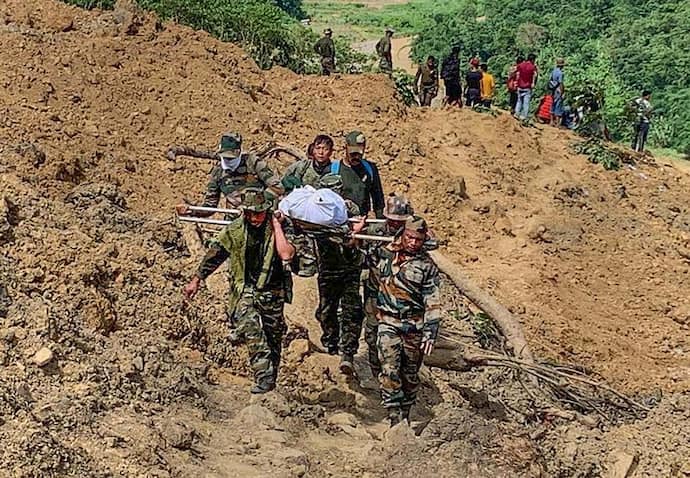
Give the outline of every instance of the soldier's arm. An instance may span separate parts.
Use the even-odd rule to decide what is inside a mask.
[[[214,272],[228,259],[229,255],[228,251],[218,242],[213,242],[199,265],[196,272],[196,276],[201,280],[205,280],[207,278]]]
[[[430,263],[427,270],[424,275],[424,281],[422,287],[422,291],[424,298],[425,307],[424,324],[431,323],[439,324],[441,315],[440,278],[438,268],[432,263]]]
[[[283,195],[285,191],[282,185],[280,177],[275,174],[264,160],[255,158],[255,171],[258,178],[265,186],[268,189],[277,196]]]
[[[276,249],[281,260],[285,262],[291,261],[297,251],[294,245],[294,234],[288,220],[279,213],[272,216],[272,224]]]
[[[202,206],[205,207],[216,208],[219,204],[221,195],[220,182],[221,173],[220,168],[220,164],[212,170],[210,179],[207,185],[205,196]],[[194,216],[205,217],[212,215],[214,213],[202,212],[195,212]]]
[[[414,89],[415,93],[418,89],[418,86],[420,78],[422,74],[422,67],[420,66],[417,71],[416,74],[414,81]]]
[[[378,169],[376,165],[370,162],[373,171],[372,178],[372,182],[371,197],[372,207],[375,212],[377,218],[383,218],[383,212],[385,205],[385,201],[383,189],[380,176]]]
[[[438,268],[432,263],[428,263],[428,269],[424,275],[424,282],[422,287],[425,309],[423,326],[422,331],[422,352],[426,355],[430,355],[432,352],[439,333],[440,325],[441,297],[440,299],[440,282]]]

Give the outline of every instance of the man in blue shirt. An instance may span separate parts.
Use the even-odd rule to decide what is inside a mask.
[[[562,118],[564,111],[563,103],[564,89],[564,77],[563,68],[565,63],[563,58],[558,58],[556,62],[556,66],[553,70],[548,84],[548,88],[552,96],[553,100],[551,111],[551,125],[554,126],[560,127],[562,123]]]

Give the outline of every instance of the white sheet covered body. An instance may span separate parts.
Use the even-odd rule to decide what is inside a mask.
[[[348,219],[347,208],[344,201],[341,196],[329,189],[315,189],[309,185],[293,190],[293,191],[280,201],[279,206],[279,210],[284,214],[292,218],[303,221],[324,226],[339,226],[345,224]]]

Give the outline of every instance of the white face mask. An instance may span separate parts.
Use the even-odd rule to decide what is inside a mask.
[[[238,167],[241,161],[241,155],[235,156],[228,155],[227,153],[224,153],[220,155],[221,157],[221,166],[224,171],[235,171]]]

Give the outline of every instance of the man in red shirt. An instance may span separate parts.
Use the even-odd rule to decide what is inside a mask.
[[[517,66],[516,75],[517,76],[518,96],[515,114],[519,119],[526,120],[528,116],[531,96],[537,80],[538,72],[537,68],[535,64],[536,58],[535,54],[529,54],[527,61],[524,61]]]

